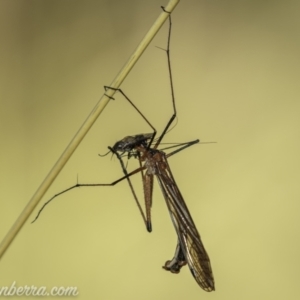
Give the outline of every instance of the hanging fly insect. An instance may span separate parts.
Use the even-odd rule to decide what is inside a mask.
[[[132,102],[121,89],[115,89],[130,103],[153,130],[153,133],[141,134],[126,137],[119,141],[112,147],[108,147],[109,151],[118,158],[124,175],[123,177],[109,184],[92,183],[84,184],[79,183],[64,190],[55,195],[42,206],[33,222],[37,220],[45,206],[58,196],[71,190],[78,187],[89,186],[112,186],[126,179],[139,209],[145,224],[147,231],[152,232],[151,215],[153,185],[153,178],[156,177],[166,203],[170,216],[178,237],[178,241],[173,259],[167,261],[163,267],[164,269],[173,273],[179,273],[181,268],[187,264],[194,278],[201,288],[208,292],[214,291],[214,280],[209,257],[202,243],[200,236],[173,176],[168,162],[168,158],[177,153],[195,144],[199,143],[199,139],[189,142],[176,145],[177,149],[169,153],[159,150],[158,147],[176,117],[176,109],[170,59],[170,41],[172,24],[170,13],[169,16],[169,28],[167,46],[165,50],[167,55],[173,110],[173,114],[164,129],[161,135],[156,139],[156,130],[136,106]],[[136,173],[141,173],[143,185],[145,205],[145,214],[142,208],[134,190],[130,177]],[[123,160],[124,155],[128,158],[132,157],[138,160],[140,166],[135,170],[128,173]],[[105,89],[114,89],[106,86]],[[163,6],[162,9],[168,13]]]

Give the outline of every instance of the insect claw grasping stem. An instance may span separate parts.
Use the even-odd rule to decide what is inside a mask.
[[[161,6],[162,10],[167,13],[170,14],[172,12],[166,11],[164,6]]]
[[[105,91],[107,91],[109,89],[117,90],[119,89],[114,89],[108,86],[104,86]],[[106,96],[111,100],[115,100],[115,98],[112,98],[114,97],[108,95],[105,93],[103,94]]]

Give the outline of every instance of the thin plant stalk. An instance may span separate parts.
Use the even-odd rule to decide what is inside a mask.
[[[95,122],[116,91],[115,89],[110,89],[104,93],[83,124],[80,128],[48,174],[24,209],[0,244],[0,259],[25,223],[30,215],[53,182],[87,133]],[[126,64],[112,82],[109,86],[118,89],[137,61],[141,56],[149,44],[167,19],[169,14],[168,12],[172,12],[179,2],[181,0],[170,0],[165,9],[167,11],[162,11],[159,16],[136,49],[130,57]]]

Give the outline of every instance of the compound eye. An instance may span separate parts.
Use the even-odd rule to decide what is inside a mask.
[[[113,150],[116,151],[123,151],[123,148],[121,142],[117,142],[113,147]]]

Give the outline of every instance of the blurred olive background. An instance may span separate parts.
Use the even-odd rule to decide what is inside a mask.
[[[153,233],[147,233],[126,182],[113,187],[83,188],[69,192],[52,202],[33,226],[28,221],[0,262],[0,286],[10,286],[14,280],[18,286],[28,285],[45,286],[50,290],[53,286],[78,286],[80,299],[299,299],[299,287],[299,194],[299,94],[299,9],[300,1],[234,1],[182,0],[174,12],[171,54],[178,118],[177,126],[166,136],[164,142],[183,142],[198,138],[205,142],[216,141],[216,144],[196,145],[169,159],[172,170],[195,221],[211,260],[216,283],[216,292],[207,295],[195,282],[186,266],[178,276],[163,271],[161,267],[167,259],[172,258],[176,242],[176,236],[159,187],[155,188],[153,210]],[[0,0],[1,117],[1,211],[1,239],[5,235],[102,94],[104,85],[109,85],[161,11],[160,6],[168,3],[164,0],[125,1],[29,0]],[[116,158],[97,156],[106,152],[108,147],[127,135],[150,132],[149,127],[120,95],[116,95],[116,101],[111,101],[31,216],[31,221],[43,203],[56,193],[76,183],[77,179],[83,183],[109,183],[123,175]],[[160,132],[172,114],[166,54],[154,46],[166,47],[168,26],[164,26],[121,87]],[[138,175],[133,182],[141,193],[141,181]],[[129,170],[136,168],[133,158],[128,165]]]

